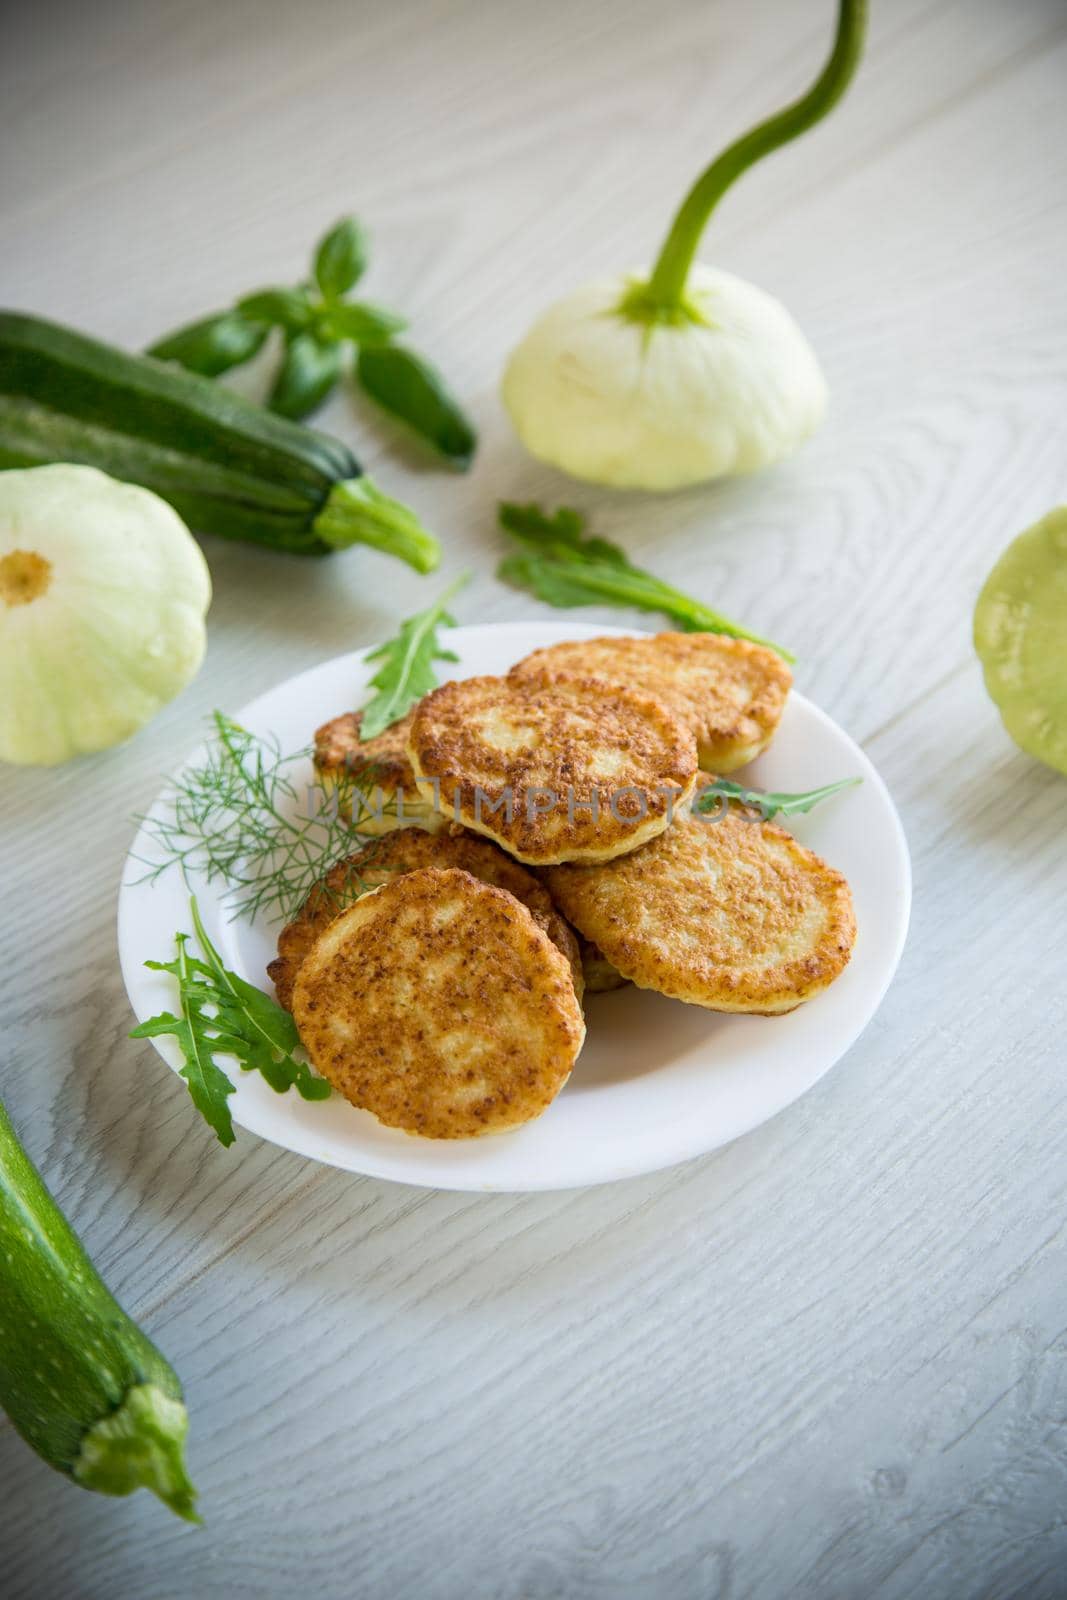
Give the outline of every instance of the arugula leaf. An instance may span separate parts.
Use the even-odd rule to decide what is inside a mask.
[[[233,1082],[216,1062],[216,1055],[231,1055],[245,1071],[258,1071],[276,1092],[283,1093],[293,1086],[305,1100],[324,1100],[332,1094],[329,1083],[315,1076],[308,1065],[292,1056],[300,1042],[294,1019],[260,990],[224,967],[203,926],[195,898],[190,899],[190,911],[196,935],[206,960],[188,955],[189,934],[176,934],[177,956],[172,962],[146,961],[147,968],[172,974],[178,985],[180,1015],[165,1011],[131,1029],[130,1038],[147,1038],[170,1034],[176,1038],[185,1062],[179,1074],[186,1080],[193,1102],[225,1147],[234,1143],[235,1135],[227,1098],[235,1092]]]
[[[526,553],[504,558],[497,571],[501,578],[528,589],[549,604],[560,608],[584,605],[607,600],[653,612],[662,612],[679,624],[682,630],[715,632],[769,646],[789,662],[796,659],[788,650],[754,633],[651,574],[633,565],[620,547],[600,537],[583,536],[587,520],[578,510],[565,507],[548,516],[539,506],[503,502],[499,508],[499,524],[523,546]]]
[[[298,333],[289,343],[285,358],[276,378],[267,403],[273,412],[294,420],[301,420],[325,401],[341,374],[342,350],[335,344],[324,344],[312,333]]]
[[[457,660],[455,653],[440,646],[437,629],[442,625],[455,626],[454,619],[446,609],[448,602],[468,580],[468,574],[462,574],[429,608],[402,622],[396,637],[384,643],[367,656],[370,661],[380,660],[382,665],[369,684],[378,691],[363,709],[360,724],[360,740],[371,739],[405,716],[408,710],[436,686],[438,681],[433,665],[436,660]]]
[[[223,1146],[232,1145],[235,1136],[227,1099],[234,1091],[234,1084],[214,1061],[214,1053],[219,1041],[211,1034],[212,1022],[204,1016],[203,1008],[211,998],[210,990],[201,981],[207,970],[186,952],[189,935],[181,933],[176,936],[177,956],[173,962],[145,962],[149,968],[170,973],[177,980],[181,1015],[177,1017],[166,1011],[142,1023],[130,1032],[130,1038],[147,1038],[171,1033],[178,1041],[184,1060],[180,1075],[186,1080],[194,1105],[213,1129]]]
[[[328,300],[342,295],[352,288],[366,269],[369,252],[367,235],[358,220],[353,217],[346,217],[336,224],[318,243],[314,260],[314,273],[319,289]]]
[[[728,779],[718,778],[703,790],[693,804],[693,810],[706,814],[713,809],[717,800],[723,798],[760,811],[764,821],[769,821],[778,815],[789,815],[809,812],[822,801],[837,793],[862,783],[863,779],[857,777],[837,781],[810,791],[797,793],[771,792],[750,789]]]
[[[174,331],[149,347],[146,354],[159,360],[176,362],[185,369],[207,377],[215,377],[251,359],[263,345],[268,333],[267,327],[245,317],[239,310],[230,310],[201,320]]]
[[[302,1097],[309,1100],[327,1099],[331,1092],[329,1083],[313,1074],[307,1064],[294,1059],[292,1052],[300,1047],[301,1040],[293,1017],[261,990],[226,968],[204,929],[194,896],[189,904],[197,938],[206,957],[220,997],[216,1018],[243,1047],[236,1052],[246,1070],[259,1070],[275,1090],[280,1093],[295,1085]]]

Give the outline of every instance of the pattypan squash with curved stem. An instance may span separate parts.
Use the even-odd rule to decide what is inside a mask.
[[[60,464],[0,472],[0,760],[23,765],[51,765],[117,744],[131,736],[192,679],[201,664],[206,646],[205,617],[211,598],[210,576],[201,550],[176,512],[155,494],[83,465]]]
[[[866,0],[840,0],[834,49],[817,81],[801,99],[757,126],[725,150],[701,175],[682,204],[651,272],[606,277],[586,285],[547,309],[512,354],[503,377],[503,397],[517,431],[530,453],[576,477],[615,487],[668,490],[763,467],[788,455],[818,427],[826,406],[826,386],[815,355],[792,317],[777,300],[748,282],[693,260],[705,227],[721,196],[752,164],[822,120],[844,93],[859,62],[865,34]]]

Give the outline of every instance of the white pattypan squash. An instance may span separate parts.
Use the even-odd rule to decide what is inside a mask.
[[[520,438],[533,455],[577,477],[616,487],[667,490],[766,466],[790,453],[819,426],[826,407],[827,389],[813,350],[784,306],[756,286],[725,272],[697,264],[689,272],[685,288],[688,315],[678,321],[645,323],[626,314],[627,300],[640,276],[607,278],[586,285],[547,309],[511,356],[503,379],[503,397]]]
[[[826,387],[815,356],[793,319],[778,301],[740,278],[693,262],[707,222],[725,192],[751,165],[822,120],[845,92],[861,58],[866,26],[866,0],[839,0],[833,51],[808,93],[730,144],[697,179],[678,210],[651,272],[594,281],[549,308],[514,351],[504,373],[502,396],[521,439],[534,455],[577,477],[615,487],[668,490],[763,467],[791,453],[819,425],[826,406]]]
[[[151,491],[116,481],[92,467],[62,464],[0,472],[0,761],[47,766],[114,745],[130,737],[193,678],[203,659],[206,640],[204,619],[212,595],[209,573],[201,550],[176,512]]]

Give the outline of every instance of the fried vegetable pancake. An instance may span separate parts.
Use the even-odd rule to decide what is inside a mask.
[[[407,753],[411,713],[367,742],[360,739],[361,712],[347,712],[318,727],[314,736],[314,765],[319,776],[327,785],[351,786],[353,794],[353,820],[363,834],[374,835],[413,823],[434,830],[444,821],[419,792]]]
[[[518,899],[567,960],[579,1001],[585,990],[582,965],[574,932],[556,910],[547,887],[490,842],[458,827],[434,834],[412,827],[395,830],[336,863],[311,893],[293,920],[279,933],[278,956],[267,965],[280,1004],[291,1011],[293,990],[300,966],[317,939],[334,919],[364,894],[394,880],[398,875],[430,867],[462,869],[484,882],[506,890]]]
[[[313,1064],[345,1097],[387,1125],[432,1138],[469,1138],[511,1128],[542,1114],[566,1082],[584,1039],[584,1023],[567,961],[516,897],[461,870],[429,868],[402,875],[363,898],[330,923],[301,966],[294,994],[294,1017]]]
[[[695,738],[658,699],[595,679],[569,679],[550,684],[489,676],[449,682],[429,694],[415,710],[408,748],[416,779],[425,794],[432,794],[431,780],[439,786],[440,806],[467,826],[490,837],[521,861],[536,865],[574,860],[603,861],[633,849],[666,828],[674,805],[689,795],[696,776]]]
[[[747,764],[768,745],[780,721],[792,679],[788,665],[771,649],[720,634],[665,632],[651,638],[610,637],[561,643],[533,652],[510,669],[513,678],[549,681],[559,677],[592,676],[637,687],[658,698],[696,735],[700,768],[721,775]]]
[[[856,934],[848,882],[779,826],[756,820],[733,805],[705,817],[685,807],[665,834],[618,861],[600,865],[563,865],[543,874],[559,907],[585,938],[594,942],[619,972],[639,986],[718,1011],[774,1014],[789,1011],[827,987],[847,965]]]
[[[629,983],[607,959],[595,944],[578,935],[578,943],[583,977],[584,993],[596,993],[609,992],[625,986]]]

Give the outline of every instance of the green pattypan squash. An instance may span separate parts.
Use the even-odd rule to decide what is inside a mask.
[[[1012,739],[1022,750],[1061,773],[1067,774],[1067,505],[1056,509],[1011,541],[989,574],[975,606],[974,644],[984,670],[986,686]]]

